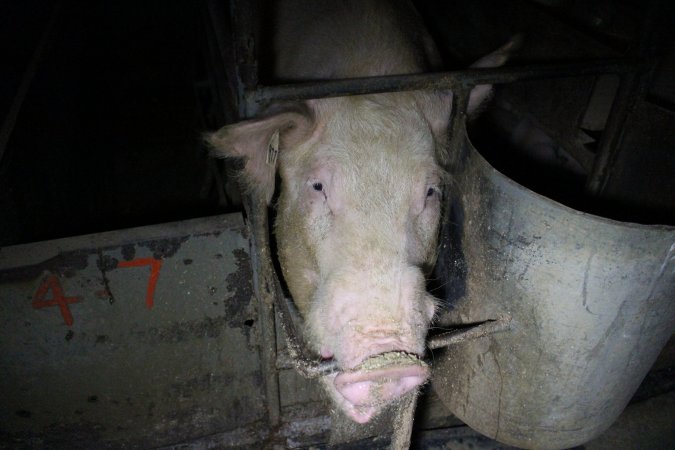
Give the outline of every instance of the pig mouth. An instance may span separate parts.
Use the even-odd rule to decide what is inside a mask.
[[[357,366],[350,370],[341,372],[335,376],[333,383],[336,389],[346,402],[346,412],[353,420],[359,423],[366,423],[385,406],[424,383],[429,378],[429,369],[427,364],[415,355],[403,352],[389,352],[369,357]]]

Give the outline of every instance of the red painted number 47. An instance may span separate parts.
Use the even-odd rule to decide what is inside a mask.
[[[73,318],[68,305],[80,302],[82,298],[73,296],[65,296],[62,285],[56,275],[51,274],[44,279],[34,295],[32,305],[36,309],[54,306],[58,306],[64,321],[67,326],[73,326]],[[150,275],[146,292],[145,302],[147,309],[152,309],[154,302],[154,294],[158,279],[162,261],[154,258],[139,258],[129,261],[123,261],[118,263],[118,268],[126,268],[146,266],[150,266]],[[46,297],[51,290],[51,298]]]

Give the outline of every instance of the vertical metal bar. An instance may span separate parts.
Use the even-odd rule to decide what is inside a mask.
[[[253,0],[230,0],[230,14],[232,19],[233,29],[233,38],[235,42],[235,63],[237,79],[239,112],[240,118],[248,117],[248,110],[245,93],[248,90],[254,89],[258,84],[258,66],[256,54],[255,41],[256,30],[255,21],[256,12],[259,12],[258,2]]]
[[[62,1],[55,4],[51,15],[29,62],[25,70],[18,88],[15,94],[6,117],[0,129],[0,163],[1,163],[10,137],[16,124],[16,121],[22,106],[38,67],[45,53],[54,40],[55,25],[59,19],[63,5]]]
[[[235,65],[234,47],[232,40],[232,24],[226,20],[229,16],[225,5],[216,0],[206,0],[203,9],[205,27],[209,27],[206,33],[208,52],[214,74],[208,77],[213,84],[213,95],[221,108],[216,113],[222,113],[224,117],[215,117],[221,121],[216,123],[206,123],[210,128],[235,121],[238,115],[236,90],[237,80]]]
[[[599,148],[593,166],[591,174],[588,179],[586,186],[586,192],[596,197],[601,194],[610,178],[616,157],[617,150],[622,137],[622,131],[633,107],[637,100],[639,78],[632,72],[631,74],[621,74],[619,87],[616,94],[609,117],[601,138]]]
[[[274,301],[276,293],[274,277],[275,273],[271,264],[270,247],[267,233],[268,227],[268,221],[267,206],[265,200],[250,196],[246,196],[243,201],[250,225],[251,262],[253,271],[253,283],[254,293],[257,299],[258,323],[261,339],[260,353],[265,392],[270,427],[277,427],[280,423],[280,405],[278,373],[276,367],[277,349]]]
[[[586,192],[596,197],[602,195],[611,177],[623,134],[623,130],[636,105],[644,95],[653,68],[643,63],[637,66],[635,71],[621,74],[619,88],[613,103],[611,112],[601,138],[599,148],[591,174],[588,179],[586,186]],[[641,61],[645,61],[650,55],[656,28],[655,24],[663,5],[657,0],[648,1],[647,11],[641,25],[640,36],[635,52]]]
[[[280,424],[280,405],[278,372],[276,368],[277,352],[275,310],[274,306],[276,293],[275,274],[271,261],[268,233],[268,218],[266,201],[253,196],[247,196],[243,201],[251,227],[251,254],[254,277],[254,290],[258,303],[258,318],[261,340],[261,361],[265,387],[269,426],[274,428]],[[258,85],[258,68],[255,47],[255,21],[258,10],[256,1],[244,0],[230,0],[230,16],[232,21],[237,90],[239,117],[246,117],[247,113],[244,92]]]
[[[448,147],[449,156],[448,163],[448,168],[455,169],[461,160],[461,155],[464,139],[466,118],[470,92],[470,87],[463,85],[452,92],[452,106],[450,118],[450,122],[448,126],[448,134],[449,138]]]
[[[411,437],[417,401],[419,394],[419,390],[415,390],[403,396],[398,407],[393,423],[394,427],[393,434],[390,446],[390,450],[406,450],[410,448]]]

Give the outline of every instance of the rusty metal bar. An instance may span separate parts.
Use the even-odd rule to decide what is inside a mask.
[[[508,316],[504,316],[494,320],[490,320],[471,327],[467,329],[465,328],[455,330],[432,337],[427,342],[428,348],[432,350],[456,344],[469,340],[476,339],[510,329],[512,319]]]
[[[466,130],[465,126],[470,94],[470,89],[466,86],[461,86],[457,89],[453,90],[451,114],[448,126],[448,135],[450,138],[448,145],[448,161],[445,162],[447,169],[456,168],[459,163],[462,159],[463,150],[463,145],[465,138]],[[444,195],[450,195],[444,191]],[[445,221],[447,217],[442,218]],[[445,223],[442,225],[445,227]]]
[[[275,306],[277,295],[274,285],[276,280],[270,260],[270,248],[266,231],[268,221],[266,204],[264,200],[247,195],[244,201],[247,217],[250,222],[251,235],[249,240],[250,244],[251,265],[253,272],[253,285],[255,297],[258,301],[257,309],[261,332],[261,368],[263,373],[269,423],[271,427],[279,426],[281,420],[280,413],[279,381],[276,367],[277,353],[275,323]]]
[[[291,300],[287,299],[281,295],[277,297],[277,313],[279,317],[279,321],[286,337],[286,342],[289,358],[293,367],[299,373],[306,378],[315,378],[338,371],[338,367],[335,361],[331,360],[322,362],[309,356],[305,345],[297,331],[296,323],[302,323],[302,319],[290,305]],[[277,358],[277,368],[285,368],[288,366],[287,361],[282,361],[281,358]]]
[[[504,67],[488,69],[469,69],[458,71],[423,74],[401,75],[334,80],[326,80],[258,87],[246,90],[244,97],[246,111],[249,116],[254,114],[262,107],[271,102],[294,101],[316,98],[320,98],[413,90],[445,89],[452,90],[464,86],[470,86],[482,84],[500,84],[539,79],[573,77],[613,73],[622,74],[634,71],[637,64],[635,60],[623,59],[607,59],[602,61],[550,64],[546,64],[522,67]]]
[[[281,410],[278,373],[276,368],[277,360],[277,350],[275,309],[278,305],[279,293],[277,287],[278,282],[271,261],[269,239],[267,232],[268,221],[266,200],[253,196],[245,196],[243,202],[250,225],[251,263],[254,275],[253,284],[255,295],[258,301],[258,316],[261,332],[261,362],[264,381],[269,425],[273,428],[281,424]],[[255,18],[258,11],[258,2],[253,0],[229,0],[229,8],[234,44],[235,73],[237,89],[239,116],[244,117],[247,113],[244,92],[256,86],[258,82],[258,67],[255,46]]]
[[[444,333],[429,338],[427,342],[427,347],[432,350],[483,337],[508,330],[511,326],[511,317],[507,316],[503,316],[496,319],[490,320]],[[277,363],[277,368],[285,369],[290,368],[289,361],[292,365],[300,374],[306,378],[315,378],[337,372],[339,369],[335,361],[331,360],[327,361],[315,362],[306,357],[302,353],[302,346],[297,342],[294,333],[290,333],[284,327],[288,340],[289,347],[293,346],[293,350],[289,352],[289,358],[282,360],[280,357]],[[286,321],[282,318],[282,324]],[[426,363],[431,364],[431,360]]]

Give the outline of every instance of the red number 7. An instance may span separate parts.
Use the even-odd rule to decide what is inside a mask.
[[[154,304],[154,294],[159,275],[159,272],[163,261],[153,258],[140,258],[129,261],[122,261],[118,263],[118,268],[138,267],[148,265],[151,267],[150,275],[146,295],[146,306],[148,309],[152,309]]]

